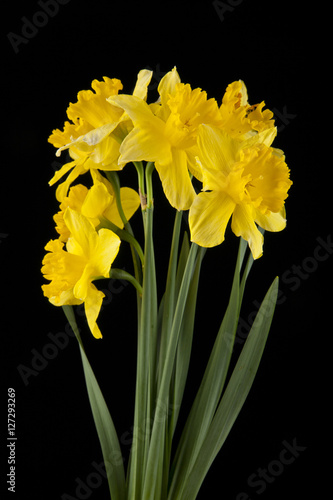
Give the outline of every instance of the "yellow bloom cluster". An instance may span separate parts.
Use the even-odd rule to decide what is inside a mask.
[[[90,282],[97,277],[107,277],[119,246],[119,238],[110,229],[97,229],[104,217],[120,228],[124,225],[118,212],[112,187],[101,172],[122,170],[127,163],[145,161],[154,163],[169,203],[178,210],[188,210],[191,241],[203,247],[211,247],[223,243],[226,227],[230,219],[232,231],[246,240],[255,259],[262,255],[263,237],[257,226],[269,231],[280,231],[287,225],[284,204],[291,182],[283,151],[272,147],[276,132],[272,112],[264,108],[265,102],[249,105],[246,87],[242,81],[233,82],[227,88],[220,106],[214,98],[208,99],[206,92],[182,83],[175,67],[163,77],[158,86],[159,97],[156,103],[147,104],[147,91],[152,75],[152,71],[140,70],[132,96],[118,93],[123,87],[119,80],[104,77],[103,81],[92,81],[92,90],[79,92],[77,102],[69,105],[63,131],[54,130],[48,141],[57,148],[57,155],[67,149],[72,160],[56,172],[49,185],[54,184],[67,174],[66,179],[57,187],[56,196],[60,203],[60,211],[55,217],[59,239],[48,243],[42,271],[51,283],[43,287],[45,295],[56,305],[85,303],[88,322],[95,336],[100,336],[96,321],[101,302],[101,294]],[[121,201],[127,220],[131,217],[140,204],[138,193],[130,188],[121,188]],[[89,171],[94,185],[89,189],[80,184],[71,186],[78,176]],[[197,194],[192,181],[193,177],[202,183],[202,190]],[[65,243],[67,252],[62,248]]]
[[[131,122],[124,112],[108,103],[106,99],[115,94],[122,88],[121,81],[114,79],[104,78],[103,82],[93,81],[92,85],[93,91],[81,91],[78,95],[78,101],[69,105],[67,115],[72,122],[65,122],[63,131],[54,130],[48,141],[58,148],[57,155],[67,148],[72,160],[56,172],[50,182],[51,186],[69,172],[68,178],[57,188],[56,195],[60,203],[60,210],[54,217],[59,238],[48,243],[45,248],[48,252],[43,260],[42,273],[51,283],[42,286],[44,294],[56,306],[84,304],[88,324],[93,335],[98,339],[102,336],[96,322],[104,295],[91,281],[109,277],[111,266],[119,250],[120,238],[112,230],[101,227],[105,220],[122,229],[124,224],[116,203],[116,197],[112,185],[99,171],[119,170],[118,161],[121,138],[126,136],[132,127]],[[128,221],[140,205],[140,198],[136,190],[123,186],[120,190],[120,199],[124,216]],[[145,99],[151,76],[151,72],[141,71],[133,94]],[[71,185],[79,175],[89,171],[94,184],[89,188],[81,184]]]

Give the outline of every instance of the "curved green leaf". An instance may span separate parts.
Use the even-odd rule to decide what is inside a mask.
[[[99,386],[87,357],[84,349],[75,318],[72,306],[63,306],[64,312],[74,332],[79,344],[88,394],[95,424],[101,447],[112,500],[125,500],[126,496],[125,481],[125,477],[122,454],[117,434],[111,416]]]

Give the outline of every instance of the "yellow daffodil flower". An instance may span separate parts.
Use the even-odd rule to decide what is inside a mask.
[[[44,294],[52,304],[57,306],[68,305],[75,305],[84,303],[85,311],[89,327],[94,337],[101,338],[102,336],[96,322],[102,303],[104,294],[93,285],[92,281],[104,277],[109,277],[111,265],[119,251],[120,238],[108,229],[101,229],[97,232],[91,222],[81,214],[67,207],[63,217],[64,222],[69,230],[70,236],[66,244],[66,252],[64,248],[64,243],[59,240],[51,240],[46,246],[47,253],[43,260],[42,272],[47,280],[52,282],[42,286]]]
[[[77,103],[70,103],[66,113],[70,121],[65,122],[63,132],[56,128],[49,138],[49,142],[58,148],[56,153],[58,157],[64,149],[68,149],[72,160],[55,173],[49,184],[53,185],[66,174],[70,172],[65,182],[59,185],[55,195],[60,202],[64,199],[72,182],[81,174],[89,170],[117,170],[121,168],[118,163],[119,151],[119,144],[132,127],[129,117],[119,108],[106,101],[109,96],[117,95],[122,86],[121,80],[104,77],[103,81],[93,80],[92,85],[93,90],[79,91]],[[153,72],[143,69],[139,73],[133,95],[141,99],[145,99],[147,95],[147,88]]]
[[[276,129],[274,125],[273,114],[269,109],[262,110],[266,103],[264,101],[255,105],[249,105],[248,100],[248,96],[246,87],[243,81],[239,80],[229,84],[224,95],[220,109],[221,117],[222,121],[221,128],[227,132],[232,137],[244,140],[262,131],[266,130],[267,134],[261,134],[260,139],[268,137],[268,140],[272,141],[276,134]]]
[[[199,154],[198,163],[202,169],[203,183],[203,190],[195,199],[190,209],[189,220],[192,241],[204,247],[211,247],[222,243],[228,221],[232,217],[231,228],[235,234],[247,240],[255,260],[262,255],[263,237],[256,224],[269,231],[281,231],[286,224],[284,201],[287,197],[288,190],[292,183],[289,178],[289,171],[281,151],[261,143],[255,143],[252,139],[242,142],[232,137],[222,130],[202,124],[199,128],[198,141]]]
[[[196,167],[195,157],[197,153],[196,142],[198,126],[202,123],[217,125],[221,123],[219,108],[215,99],[207,99],[207,94],[199,88],[192,90],[189,84],[182,84],[175,68],[164,76],[159,85],[160,102],[150,105],[136,96],[122,95],[116,95],[109,98],[109,103],[119,106],[124,109],[133,121],[134,128],[124,140],[120,148],[119,164],[122,165],[128,162],[145,160],[154,163],[160,177],[165,194],[171,205],[179,210],[189,209],[195,197],[195,192],[190,178],[189,171],[194,175],[200,175],[200,170]]]
[[[96,227],[101,223],[102,216],[120,228],[123,228],[124,224],[119,214],[113,189],[111,183],[96,170],[91,171],[94,183],[90,189],[80,184],[71,187],[68,194],[64,199],[60,205],[60,210],[54,217],[56,224],[56,230],[60,235],[60,240],[66,242],[70,236],[70,232],[64,221],[64,212],[68,207],[84,215]],[[140,205],[140,198],[138,193],[133,189],[123,186],[120,190],[120,198],[124,214],[127,220],[131,218]]]

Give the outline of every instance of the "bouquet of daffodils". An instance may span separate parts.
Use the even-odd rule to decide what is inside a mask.
[[[51,180],[50,186],[62,180],[55,193],[61,209],[54,217],[58,238],[47,242],[42,272],[49,283],[42,286],[44,294],[54,306],[62,306],[79,343],[89,399],[103,455],[111,500],[195,500],[211,465],[229,433],[249,392],[258,368],[272,320],[278,289],[278,278],[274,280],[263,300],[232,373],[229,369],[245,286],[253,261],[262,256],[264,231],[280,231],[287,225],[284,204],[291,183],[283,152],[271,146],[276,134],[272,112],[264,108],[265,102],[250,106],[244,82],[236,80],[227,87],[221,105],[202,90],[183,83],[175,67],[160,80],[157,102],[147,103],[147,94],[152,72],[145,69],[139,72],[132,95],[120,93],[123,84],[117,79],[104,78],[92,82],[92,90],[80,91],[76,102],[69,105],[63,130],[54,129],[48,141],[57,148],[57,156],[68,149],[71,160],[60,168]],[[133,440],[126,472],[116,429],[84,349],[77,325],[73,306],[83,304],[89,329],[96,339],[103,338],[97,322],[104,295],[93,282],[113,278],[127,280],[136,288],[137,328],[137,367]],[[224,240],[226,227],[230,219],[232,232],[239,237],[239,247],[229,301],[221,322],[201,383],[177,443],[173,441],[189,369],[201,264],[208,248],[220,245]],[[152,174],[155,170],[174,215],[174,227],[170,243],[170,255],[163,297],[157,296],[153,227],[154,205]],[[114,267],[114,262],[121,245],[131,245],[132,273]],[[136,169],[138,182],[135,189],[121,186],[119,173],[124,169]],[[141,206],[144,248],[139,243],[129,221]],[[181,235],[182,211],[188,211],[188,231]],[[92,184],[88,187],[80,183],[80,175],[90,171]]]

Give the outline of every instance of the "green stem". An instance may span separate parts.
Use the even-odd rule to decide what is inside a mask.
[[[153,205],[154,200],[153,199],[153,193],[152,178],[152,174],[155,168],[155,166],[153,162],[148,162],[146,168],[146,175],[147,203],[147,208],[151,208]]]
[[[108,179],[112,185],[114,192],[116,200],[117,208],[120,216],[125,227],[128,223],[128,221],[123,210],[121,201],[120,190],[120,183],[118,174],[114,171],[105,171],[106,175]]]
[[[176,297],[176,276],[177,268],[180,230],[182,218],[182,211],[177,211],[175,217],[169,263],[166,286],[164,297],[164,301],[162,323],[160,335],[160,343],[158,369],[157,377],[158,375],[158,388],[160,385],[164,362],[172,324]]]
[[[128,478],[128,499],[133,500],[142,500],[143,481],[148,457],[152,416],[152,411],[154,400],[154,371],[156,351],[157,305],[156,277],[153,238],[153,204],[148,209],[147,205],[143,211],[144,221],[145,247],[144,255],[142,303],[138,310],[138,335],[137,368],[134,426],[133,440]],[[151,168],[147,176],[149,185],[151,186]],[[150,189],[150,196],[152,196],[152,189]]]
[[[128,234],[132,236],[131,246],[132,256],[135,274],[137,281],[142,282],[142,270],[140,265],[139,265],[137,256],[138,254],[142,265],[143,261],[143,254],[141,248],[137,242],[134,236],[131,226],[126,217],[122,207],[120,189],[120,183],[118,174],[114,171],[106,171],[106,175],[113,187],[118,211],[124,225],[124,227]],[[137,253],[136,256],[135,249]]]
[[[145,179],[144,170],[142,162],[133,162],[134,165],[137,171],[138,179],[138,187],[141,203],[142,210],[144,208],[146,204],[145,185]]]
[[[161,491],[163,486],[160,481],[160,476],[162,472],[165,455],[165,448],[167,441],[167,420],[169,400],[169,391],[181,326],[186,302],[197,254],[198,246],[193,243],[189,254],[180,289],[176,306],[165,359],[161,381],[156,401],[156,406],[150,444],[142,499],[147,500],[153,500],[161,498]]]
[[[125,280],[129,282],[135,287],[141,297],[142,295],[142,287],[136,279],[129,273],[121,269],[115,268],[111,268],[110,273],[110,278],[112,279]]]

